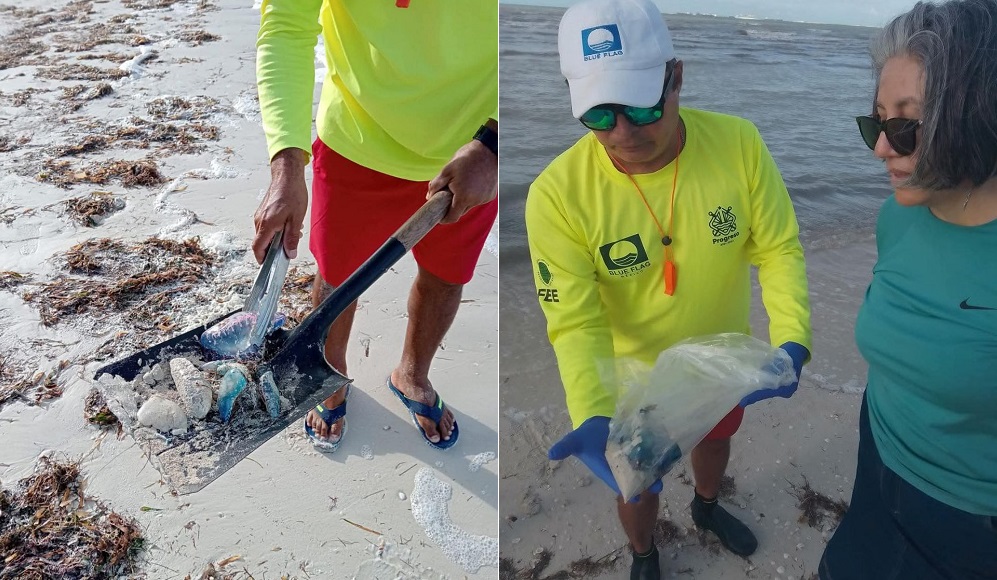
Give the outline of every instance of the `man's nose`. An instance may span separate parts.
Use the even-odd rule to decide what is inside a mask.
[[[616,122],[614,127],[611,131],[611,135],[619,137],[626,137],[633,133],[638,128],[630,122],[622,112],[616,112]]]

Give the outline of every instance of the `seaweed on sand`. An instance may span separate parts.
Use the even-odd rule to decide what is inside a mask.
[[[134,520],[126,518],[84,493],[84,481],[80,476],[80,464],[75,462],[63,462],[43,457],[37,466],[34,474],[21,480],[14,491],[0,490],[0,554],[4,555],[0,576],[1,580],[57,578],[111,579],[134,571],[136,559],[145,544],[139,525]]]
[[[664,518],[659,518],[656,522],[653,531],[653,537],[657,546],[663,548],[678,539],[687,532],[671,521]]]
[[[165,312],[177,294],[190,290],[195,283],[206,278],[215,261],[214,255],[202,248],[197,238],[181,241],[166,240],[153,237],[137,244],[127,245],[122,242],[105,238],[88,240],[71,248],[65,255],[67,269],[72,274],[82,274],[86,277],[60,275],[50,282],[39,285],[37,290],[23,294],[23,299],[39,308],[42,323],[47,326],[55,325],[67,316],[97,313],[101,316],[134,308],[128,315],[132,325],[155,320],[161,327],[168,318]]]
[[[109,138],[102,135],[88,135],[75,144],[58,147],[55,152],[56,157],[73,156],[104,149],[109,145]]]
[[[803,485],[798,486],[790,482],[792,493],[798,500],[797,507],[802,511],[798,521],[816,529],[823,529],[829,524],[828,528],[835,528],[841,520],[850,505],[844,500],[832,500],[827,496],[813,489],[805,477]]]
[[[39,69],[35,77],[54,80],[87,80],[91,81],[120,79],[129,75],[130,73],[119,68],[102,68],[89,65],[79,64],[66,64],[56,67],[47,67]]]
[[[280,309],[288,317],[288,327],[297,326],[312,309],[312,287],[314,283],[315,276],[314,272],[307,274],[303,268],[292,267],[288,274],[281,292],[280,303]]]
[[[95,191],[88,195],[70,199],[63,202],[65,214],[73,221],[85,227],[93,227],[99,224],[103,217],[123,209],[125,204],[123,199],[105,191]]]
[[[212,113],[219,102],[209,97],[197,96],[190,98],[184,98],[176,96],[166,96],[153,99],[147,103],[147,109],[150,116],[157,120],[192,120],[205,119]]]
[[[0,101],[7,103],[11,106],[16,107],[23,107],[28,103],[34,93],[43,92],[48,92],[44,90],[32,88],[28,88],[8,93],[0,93]]]
[[[195,153],[204,149],[203,140],[218,140],[218,127],[202,122],[158,122],[132,117],[124,124],[115,128],[110,128],[98,121],[90,118],[75,123],[78,129],[87,132],[86,136],[75,142],[53,148],[51,152],[56,157],[73,156],[105,150],[112,147],[148,149],[157,143],[156,151],[174,153]],[[72,183],[87,179],[80,170],[73,171],[66,161],[57,161],[53,159],[46,162],[46,170],[38,177],[55,181],[57,185],[67,182]],[[70,108],[77,109],[90,99],[85,98],[77,100],[70,99]],[[119,167],[109,167],[113,171],[119,171]],[[139,185],[151,185],[156,183],[139,183]],[[144,163],[153,163],[148,159]]]
[[[13,271],[0,271],[0,290],[9,289],[18,286],[27,282],[31,279],[30,275],[21,274]]]
[[[98,389],[92,387],[84,401],[84,417],[89,423],[104,427],[111,426],[118,423],[118,419],[109,408],[105,399]]]
[[[150,160],[125,161],[121,160],[113,160],[91,163],[85,167],[73,167],[69,161],[58,161],[50,158],[43,163],[43,171],[37,175],[37,180],[50,182],[60,187],[69,188],[76,184],[85,183],[101,185],[114,181],[118,181],[126,187],[159,185],[166,182],[166,178],[160,173],[155,163]]]
[[[546,576],[541,576],[542,572],[548,567],[553,557],[553,553],[546,548],[540,548],[528,566],[521,569],[516,567],[515,562],[510,558],[500,558],[499,573],[500,580],[567,580],[588,578],[616,568],[620,559],[612,556],[617,556],[620,550],[615,550],[600,558],[585,557],[571,562],[566,569],[563,569]]]
[[[220,36],[201,30],[184,30],[179,33],[178,38],[194,46],[198,46],[204,42],[216,41],[220,39]]]
[[[18,380],[14,381],[15,367],[23,367],[23,364],[3,356],[0,360],[0,407],[16,398],[30,405],[37,405],[44,401],[62,397],[62,387],[58,382],[59,374],[69,366],[69,362],[64,360],[54,369],[46,373],[39,371],[30,373]]]

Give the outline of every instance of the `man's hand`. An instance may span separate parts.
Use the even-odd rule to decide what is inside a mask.
[[[308,205],[308,191],[304,176],[305,154],[301,149],[289,148],[281,151],[274,156],[271,162],[271,183],[264,198],[254,214],[255,234],[252,244],[253,252],[258,263],[262,263],[273,236],[280,231],[284,232],[283,244],[285,252],[289,258],[295,258],[297,254],[297,247],[302,235],[302,224]]]
[[[467,211],[476,206],[487,203],[497,197],[498,159],[481,141],[472,140],[459,149],[436,177],[429,182],[427,200],[439,191],[447,187],[454,195],[450,209],[440,223],[453,223],[459,220]],[[489,120],[490,125],[495,122]]]
[[[613,490],[619,496],[620,491],[606,459],[606,449],[609,432],[609,417],[596,416],[588,419],[576,429],[566,435],[551,447],[548,454],[550,460],[562,460],[573,455],[583,462],[590,470],[594,474]],[[663,484],[659,478],[648,490],[652,493],[660,493]],[[639,494],[633,498],[628,498],[629,502],[638,499]]]
[[[739,404],[742,408],[759,401],[775,397],[789,398],[796,392],[804,363],[810,355],[809,351],[800,344],[793,342],[788,342],[779,347],[788,353],[791,359],[796,379],[792,384],[774,389],[761,389],[753,392],[743,398]],[[773,373],[778,374],[782,373],[783,368],[774,368]]]

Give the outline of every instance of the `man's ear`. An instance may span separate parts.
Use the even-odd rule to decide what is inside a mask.
[[[673,73],[675,77],[672,88],[673,92],[680,93],[682,85],[683,77],[683,61],[677,60],[674,66]]]

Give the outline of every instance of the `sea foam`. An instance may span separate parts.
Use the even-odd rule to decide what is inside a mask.
[[[498,538],[470,534],[453,524],[448,513],[448,505],[452,495],[452,486],[438,479],[431,468],[422,467],[415,476],[415,484],[410,498],[412,515],[432,541],[437,544],[443,554],[467,572],[473,574],[480,568],[485,566],[498,567]]]

